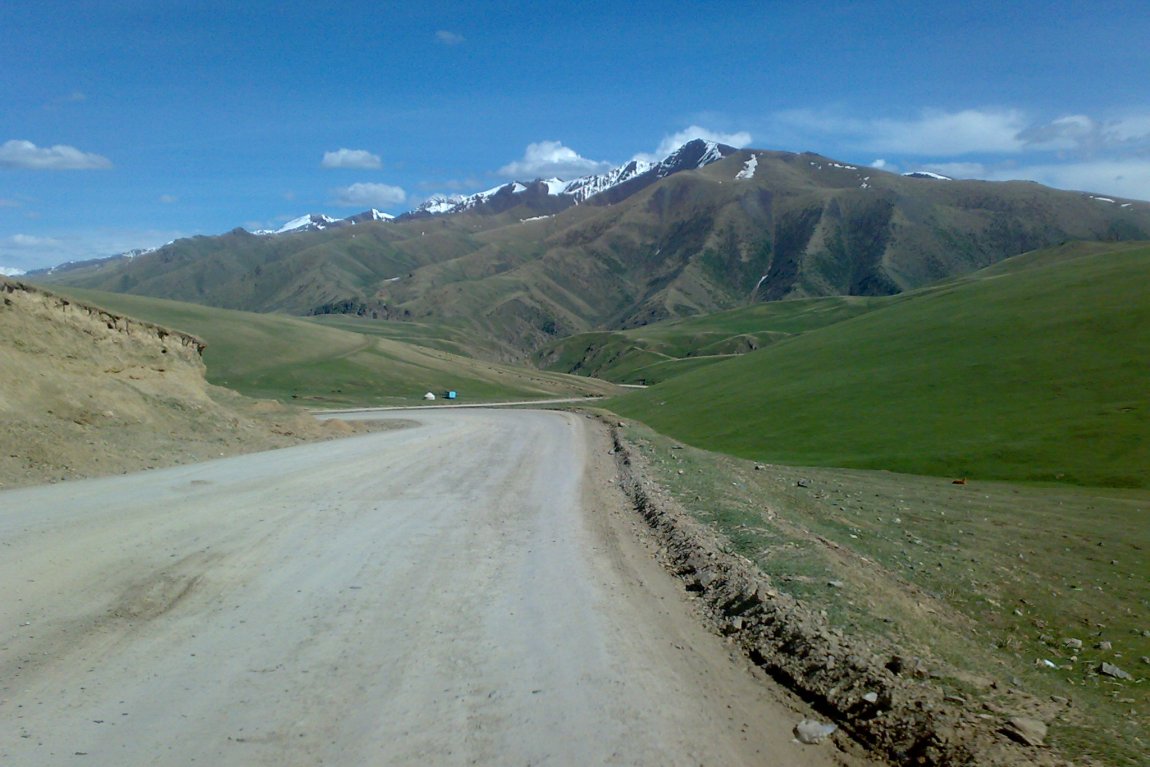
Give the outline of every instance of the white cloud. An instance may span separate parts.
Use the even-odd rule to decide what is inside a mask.
[[[1015,152],[1023,147],[1019,135],[1026,124],[1022,112],[1015,110],[989,111],[977,110],[964,110],[953,113],[930,111],[911,121],[879,120],[870,124],[867,148],[873,151],[897,151],[916,155],[930,154],[958,155],[976,152]]]
[[[1038,124],[1028,128],[1020,134],[1028,149],[1068,151],[1083,155],[1112,151],[1150,151],[1150,115],[1132,115],[1110,121],[1099,121],[1084,115],[1067,115],[1044,124]]]
[[[435,33],[435,37],[438,42],[445,45],[452,46],[461,44],[466,41],[463,36],[455,32],[444,30],[439,30]]]
[[[173,204],[178,202],[179,197],[169,194],[163,194],[158,197],[158,201],[164,204]]]
[[[1101,120],[1082,114],[1067,114],[1045,122],[1036,122],[1022,110],[1005,108],[952,110],[923,110],[911,118],[863,118],[806,110],[780,112],[772,116],[772,131],[783,144],[803,144],[807,147],[838,147],[834,151],[852,151],[943,158],[975,154],[1021,154],[1029,152],[1063,152],[1088,156],[1110,152],[1150,154],[1150,114],[1131,114],[1115,119]]]
[[[364,150],[357,150],[341,148],[333,152],[325,152],[321,165],[325,168],[377,169],[381,168],[381,157]]]
[[[1116,139],[1123,142],[1136,141],[1145,141],[1150,140],[1150,114],[1128,116],[1106,124],[1107,131]]]
[[[878,118],[862,119],[806,110],[797,110],[779,113],[774,116],[779,132],[792,134],[811,145],[831,143],[856,150],[897,154],[951,156],[979,152],[1009,153],[1021,150],[1025,144],[1018,134],[1026,127],[1025,117],[1020,110],[1000,109],[970,109],[953,112],[924,109],[918,116],[907,119]]]
[[[135,230],[97,229],[49,235],[14,234],[0,239],[0,261],[10,268],[29,270],[59,265],[71,261],[77,261],[110,256],[136,249],[157,247],[187,234],[171,230]]]
[[[362,206],[384,208],[403,203],[407,198],[406,192],[400,187],[379,183],[358,183],[336,190],[336,204],[345,207],[355,207]]]
[[[558,141],[542,141],[527,145],[523,158],[505,165],[497,171],[499,175],[522,180],[556,176],[568,179],[602,172],[611,168],[612,164],[608,162],[591,160],[583,157]]]
[[[22,140],[9,140],[0,146],[0,168],[13,168],[37,170],[80,170],[105,169],[113,167],[111,161],[106,158],[96,154],[82,152],[74,147],[63,145],[41,148],[31,142]]]
[[[1031,126],[1020,132],[1019,136],[1028,148],[1039,150],[1046,149],[1074,149],[1098,132],[1099,126],[1090,118],[1084,115],[1070,115],[1053,120],[1049,123]]]
[[[665,136],[654,153],[642,153],[635,155],[635,159],[651,162],[661,161],[685,144],[695,139],[701,139],[729,145],[739,149],[751,144],[752,135],[744,130],[732,133],[717,132],[698,125],[691,126],[674,134]]]
[[[0,275],[5,276],[19,276],[24,274],[26,271],[18,268],[10,267],[6,267],[0,266]]]
[[[1060,189],[1083,191],[1141,200],[1150,201],[1150,159],[1105,159],[1077,162],[1036,164],[1011,168],[993,169],[984,177],[993,180],[1029,180]]]

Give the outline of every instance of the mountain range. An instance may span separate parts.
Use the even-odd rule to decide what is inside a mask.
[[[1073,240],[1150,240],[1150,203],[1052,189],[1030,182],[959,181],[928,173],[901,175],[839,162],[816,154],[741,149],[695,139],[655,164],[633,161],[604,174],[567,181],[552,178],[513,182],[473,195],[434,199],[391,220],[374,210],[344,220],[310,214],[273,233],[232,232],[179,240],[146,254],[70,266],[32,276],[39,281],[182,300],[235,309],[296,314],[350,313],[377,319],[438,323],[474,337],[476,354],[520,361],[558,338],[597,329],[622,329],[764,301],[827,295],[888,295],[974,271],[1016,254]]]

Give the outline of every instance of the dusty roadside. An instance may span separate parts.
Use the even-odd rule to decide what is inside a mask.
[[[790,732],[803,709],[778,701],[746,671],[746,662],[699,624],[675,583],[630,536],[633,517],[617,488],[607,442],[585,417],[536,411],[423,412],[410,428],[117,477],[0,491],[0,581],[12,586],[0,609],[0,709],[11,726],[0,731],[0,761],[6,765],[149,764],[277,765],[364,764],[794,765],[798,767],[861,767],[871,762],[833,747],[797,744]]]
[[[843,728],[832,737],[853,740],[897,764],[950,766],[955,765],[1069,765],[1067,761],[1047,748],[1019,742],[1031,722],[1025,717],[1012,717],[947,696],[915,658],[893,643],[864,641],[831,626],[826,617],[785,593],[752,563],[731,551],[729,543],[685,512],[672,497],[657,485],[642,456],[629,449],[613,426],[615,456],[621,483],[652,537],[664,566],[681,579],[684,590],[693,595],[699,613],[715,632],[725,636],[738,653]]]
[[[829,759],[843,767],[879,764],[852,738],[839,737],[813,744],[799,744],[793,730],[802,721],[826,723],[827,718],[785,685],[779,685],[729,637],[718,639],[714,634],[724,635],[701,609],[696,593],[683,589],[681,580],[667,577],[670,564],[663,536],[636,513],[630,484],[635,476],[619,469],[617,448],[609,427],[599,419],[587,421],[591,434],[584,484],[584,505],[595,537],[605,545],[604,555],[625,588],[612,594],[626,610],[636,616],[636,623],[656,629],[647,639],[647,650],[655,662],[676,668],[690,680],[693,703],[700,717],[724,720],[737,728],[737,737],[729,745],[745,763],[803,765],[822,763]],[[765,744],[777,744],[769,751]]]

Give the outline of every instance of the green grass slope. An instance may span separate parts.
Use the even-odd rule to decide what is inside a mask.
[[[256,314],[138,296],[65,288],[56,291],[143,320],[192,333],[208,343],[204,356],[209,381],[251,396],[330,406],[421,404],[425,391],[457,390],[464,402],[497,401],[605,394],[616,390],[609,384],[595,380],[475,360],[438,349],[417,346],[380,335],[354,331],[355,323],[348,319],[338,325],[274,314]],[[429,328],[411,325],[412,335],[449,343]]]
[[[760,351],[716,364],[612,401],[611,408],[693,444],[749,458],[780,463],[883,469],[909,473],[1128,487],[1150,487],[1150,325],[1150,246],[1101,251],[1095,246],[1067,246],[904,296],[879,309],[775,344]]]
[[[584,333],[565,338],[548,345],[536,355],[537,362],[546,369],[593,376],[625,384],[653,384],[730,357],[746,353],[811,330],[833,324],[890,304],[895,299],[868,297],[834,296],[822,298],[800,299],[762,303],[738,309],[661,322],[627,330]]]

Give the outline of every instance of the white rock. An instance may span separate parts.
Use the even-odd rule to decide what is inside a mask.
[[[817,744],[822,742],[828,737],[837,729],[837,725],[828,723],[824,723],[808,719],[803,719],[794,728],[793,732],[797,740],[805,744]]]

